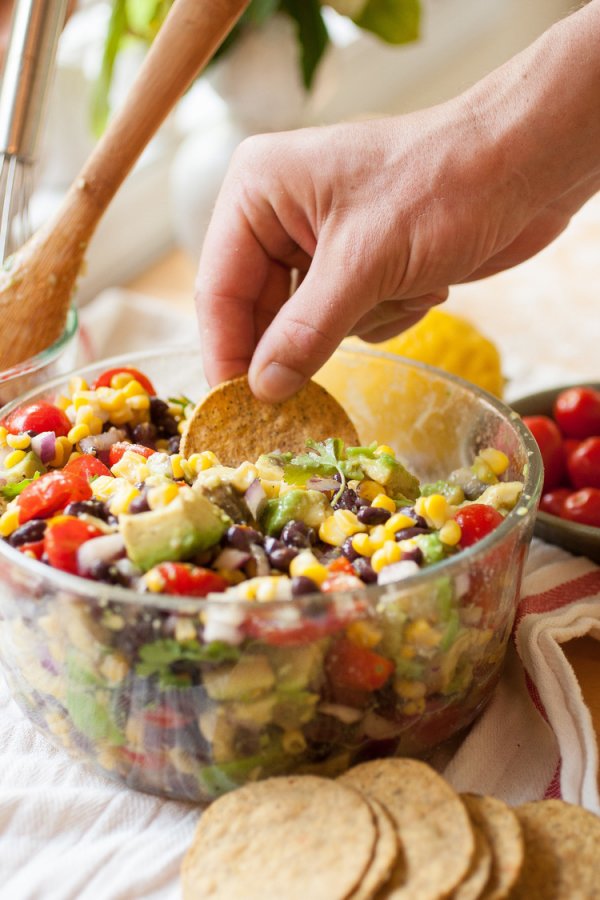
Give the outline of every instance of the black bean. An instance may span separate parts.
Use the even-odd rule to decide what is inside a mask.
[[[296,576],[292,578],[292,596],[300,596],[316,592],[318,592],[319,589],[316,583],[308,577],[304,576]]]
[[[46,528],[46,522],[38,519],[33,519],[16,529],[8,538],[8,543],[14,547],[22,546],[23,544],[36,542],[43,539]]]
[[[395,534],[395,540],[398,541],[409,539],[421,534],[428,533],[429,531],[428,527],[423,528],[415,526],[399,530]]]
[[[120,585],[128,588],[132,582],[132,577],[120,571],[118,567],[111,563],[99,560],[91,565],[88,576],[95,580],[111,584]]]
[[[341,494],[337,501],[332,504],[333,509],[346,509],[355,512],[359,507],[359,499],[357,493],[352,489],[346,488]]]
[[[150,507],[148,501],[147,492],[143,491],[130,502],[128,512],[133,515],[149,511]]]
[[[423,553],[419,547],[414,547],[408,550],[403,550],[402,557],[402,561],[407,560],[416,562],[420,566],[423,560]]]
[[[357,513],[357,518],[361,523],[369,526],[382,524],[390,518],[391,514],[387,509],[380,507],[367,506],[359,509]]]
[[[179,453],[180,447],[181,436],[178,434],[170,437],[169,436],[167,452],[171,454]]]
[[[142,422],[134,427],[132,430],[132,438],[134,443],[141,444],[155,450],[156,444],[156,440],[158,435],[158,431],[155,425],[149,422]]]
[[[87,515],[92,516],[108,523],[111,519],[111,515],[107,506],[103,501],[96,499],[89,499],[91,500],[78,501],[70,503],[65,507],[64,515],[76,516]]]
[[[299,548],[307,548],[313,546],[316,542],[316,533],[314,529],[301,520],[292,520],[285,525],[281,532],[280,539],[288,546]]]
[[[229,546],[242,551],[249,551],[252,544],[260,546],[263,542],[263,538],[261,534],[251,527],[240,525],[232,525],[227,530],[225,536],[225,543]]]
[[[268,558],[271,566],[279,571],[287,572],[292,561],[298,554],[299,551],[293,547],[282,546],[282,547],[273,549],[268,555]]]
[[[343,543],[341,548],[343,556],[344,556],[351,562],[357,559],[360,555],[354,548],[352,544],[352,537],[348,537]]]
[[[377,575],[373,568],[369,559],[362,557],[360,557],[353,562],[353,567],[358,577],[366,584],[376,583],[377,579]]]
[[[425,519],[421,516],[417,514],[414,507],[406,506],[408,507],[402,507],[397,511],[405,515],[406,515],[412,519],[417,527],[427,529],[427,524]]]
[[[161,419],[170,414],[168,404],[163,400],[157,397],[150,397],[150,418],[152,422],[156,424]]]

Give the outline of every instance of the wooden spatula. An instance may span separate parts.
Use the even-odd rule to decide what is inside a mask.
[[[0,371],[26,359],[52,344],[62,333],[75,285],[89,241],[101,217],[120,185],[163,120],[200,70],[204,67],[251,0],[176,0],[149,52],[123,106],[115,116],[68,192],[57,214],[15,254],[0,273]]]

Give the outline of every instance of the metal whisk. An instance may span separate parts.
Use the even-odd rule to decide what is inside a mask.
[[[29,202],[33,186],[37,147],[43,124],[55,62],[58,39],[64,24],[69,0],[16,0],[0,91],[0,152],[2,156],[0,171],[0,264],[30,236]]]

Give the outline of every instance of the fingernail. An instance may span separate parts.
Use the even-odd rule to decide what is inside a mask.
[[[278,402],[286,399],[298,391],[303,385],[306,379],[302,374],[278,363],[270,363],[256,376],[251,379],[253,389],[261,398],[270,402]]]

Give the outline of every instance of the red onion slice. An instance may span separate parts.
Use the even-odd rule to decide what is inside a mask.
[[[250,485],[244,494],[244,498],[250,512],[254,519],[258,519],[266,503],[267,499],[266,494],[259,479],[257,477]]]
[[[56,454],[56,434],[52,431],[46,431],[36,434],[31,440],[31,448],[41,461],[44,464],[53,459]]]
[[[215,568],[234,569],[242,567],[251,557],[251,553],[232,548],[225,548],[218,555],[213,564]]]
[[[92,570],[95,564],[101,562],[109,563],[113,561],[123,554],[125,549],[123,539],[121,533],[113,533],[93,538],[87,541],[78,548],[77,553],[77,564],[78,572],[83,575],[89,574]]]
[[[264,550],[255,544],[252,544],[250,552],[256,563],[256,576],[259,577],[265,576],[270,574],[270,566],[268,558]]]
[[[80,450],[84,453],[95,455],[103,451],[107,451],[116,442],[126,440],[127,434],[123,429],[119,429],[112,427],[107,431],[97,435],[91,435],[82,439],[79,443]]]

